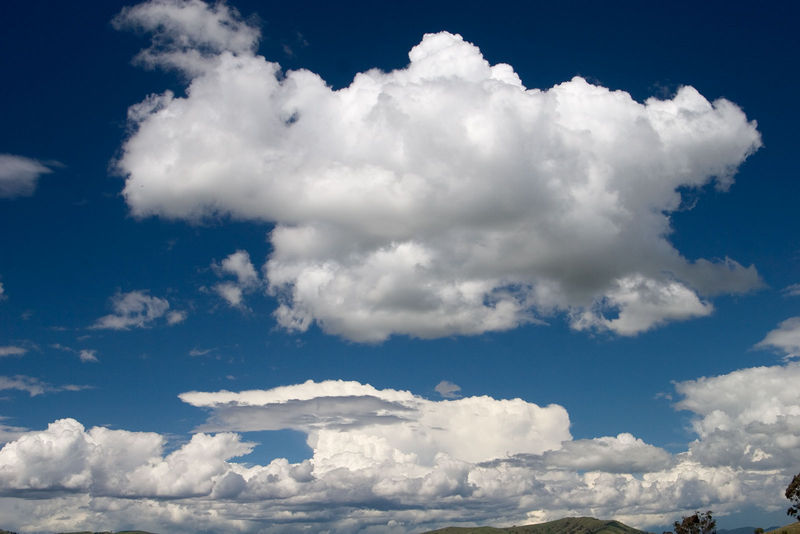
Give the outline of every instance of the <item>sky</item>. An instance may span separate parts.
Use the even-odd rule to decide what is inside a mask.
[[[4,2],[0,8],[0,371],[0,527],[22,532],[141,529],[155,532],[406,533],[452,525],[516,525],[589,515],[659,532],[692,511],[712,509],[723,527],[786,525],[784,489],[800,468],[800,260],[796,149],[797,5],[789,2],[614,2],[296,2],[152,0],[141,2]]]

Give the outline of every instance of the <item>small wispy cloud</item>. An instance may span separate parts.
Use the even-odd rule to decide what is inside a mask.
[[[452,399],[460,397],[461,387],[456,384],[446,380],[442,380],[434,388],[436,392],[444,398]]]
[[[246,293],[252,292],[264,285],[257,272],[251,260],[248,252],[243,250],[237,250],[224,259],[220,264],[213,262],[211,266],[218,277],[233,276],[236,280],[228,280],[217,283],[213,286],[213,290],[227,302],[229,306],[245,310],[244,297]]]
[[[800,283],[796,283],[788,286],[782,290],[783,296],[800,296]]]
[[[34,193],[38,179],[41,175],[53,172],[49,167],[34,159],[16,155],[6,154],[0,154],[0,198],[12,198],[24,196],[29,196]]]
[[[132,328],[147,328],[160,318],[165,317],[167,324],[172,325],[182,322],[186,317],[186,312],[177,310],[169,310],[170,306],[169,302],[165,299],[149,295],[147,291],[138,290],[125,293],[117,293],[111,299],[113,313],[99,318],[90,328],[95,329],[102,329],[125,330]]]
[[[755,345],[754,348],[769,348],[776,349],[784,353],[784,359],[790,359],[800,356],[800,317],[791,317],[781,322],[776,329],[771,330],[765,337],[765,338]]]
[[[52,385],[37,378],[25,375],[16,375],[12,376],[0,376],[0,390],[15,390],[27,392],[32,397],[44,394],[65,391],[79,391],[92,388],[91,386],[70,384],[64,385]]]
[[[11,356],[21,356],[27,353],[29,351],[25,348],[21,347],[11,345],[13,346],[0,346],[0,357]]]
[[[81,362],[87,363],[88,362],[98,362],[99,360],[97,356],[97,350],[93,349],[76,349],[57,343],[49,345],[51,348],[62,351],[74,354],[78,356]]]
[[[85,363],[88,362],[98,362],[97,354],[97,350],[91,350],[85,349],[79,351],[79,357],[80,361]]]

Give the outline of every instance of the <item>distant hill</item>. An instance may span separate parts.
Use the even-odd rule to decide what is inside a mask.
[[[717,529],[717,534],[754,534],[757,527],[747,526],[733,529]],[[766,532],[780,528],[776,526],[771,526],[763,530]]]
[[[765,534],[800,534],[800,522],[797,522],[781,527],[776,528],[772,530],[765,532]]]
[[[483,527],[447,527],[421,534],[646,534],[645,532],[628,526],[614,520],[603,520],[587,517],[579,518],[566,518],[545,523],[521,526],[514,526],[505,528]],[[795,532],[786,534],[800,534]]]

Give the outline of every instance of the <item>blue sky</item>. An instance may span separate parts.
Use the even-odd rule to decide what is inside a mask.
[[[577,2],[561,5],[474,2],[305,4],[161,2],[6,5],[0,8],[3,122],[0,131],[0,421],[0,527],[21,531],[144,528],[152,531],[333,532],[411,532],[452,524],[520,524],[591,514],[655,530],[696,509],[714,509],[722,526],[783,524],[783,491],[800,464],[799,269],[794,94],[797,8],[789,3],[615,4]]]

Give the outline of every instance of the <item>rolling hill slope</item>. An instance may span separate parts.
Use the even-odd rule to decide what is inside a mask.
[[[485,527],[447,527],[422,534],[645,534],[644,532],[613,520],[602,520],[586,517],[578,518],[564,518],[559,520],[538,524],[503,528]]]

